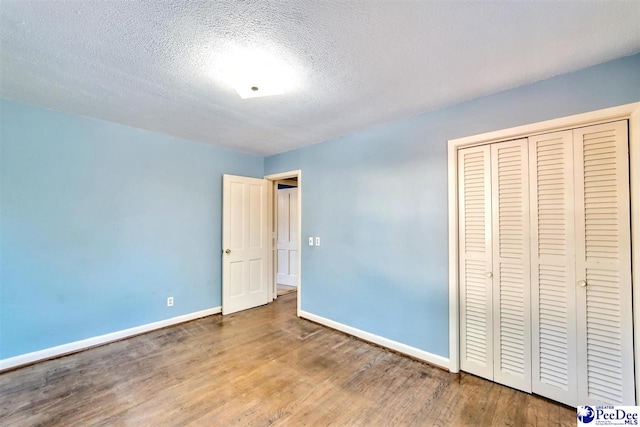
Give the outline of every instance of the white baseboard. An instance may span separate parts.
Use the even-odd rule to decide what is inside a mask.
[[[169,326],[212,315],[221,313],[221,306],[212,308],[179,316],[110,333],[45,349],[0,360],[0,372],[9,369],[24,365],[65,355],[126,338],[144,333]]]
[[[305,311],[299,311],[299,316],[328,327],[345,333],[375,344],[398,352],[429,363],[448,370],[450,362],[448,358],[436,355],[380,336],[345,325]]]

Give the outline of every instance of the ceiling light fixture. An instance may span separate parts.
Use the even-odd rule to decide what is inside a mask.
[[[278,95],[288,92],[295,87],[297,79],[292,67],[268,53],[255,49],[237,49],[223,57],[222,64],[218,69],[221,78],[236,90],[242,99]]]

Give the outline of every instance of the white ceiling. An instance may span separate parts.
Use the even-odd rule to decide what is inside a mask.
[[[54,1],[0,0],[0,93],[1,97],[266,156],[315,143],[379,124],[508,89],[640,51],[640,1],[454,1],[349,1],[309,0],[269,1],[132,1],[60,0]],[[229,49],[240,46],[258,48],[270,52],[296,69],[301,84],[296,91],[273,97],[241,99],[234,90],[217,79],[214,72]]]

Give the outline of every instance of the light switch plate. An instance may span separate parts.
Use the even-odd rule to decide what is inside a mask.
[[[309,246],[314,246],[314,239],[313,237],[309,237]]]
[[[320,237],[316,237],[315,240],[315,246],[320,246]]]

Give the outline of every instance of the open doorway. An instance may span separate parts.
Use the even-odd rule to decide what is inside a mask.
[[[296,178],[275,181],[274,215],[275,223],[275,244],[274,261],[276,292],[276,297],[282,296],[297,291],[299,269],[298,264],[298,217],[297,213],[298,207],[298,183]]]
[[[291,293],[297,293],[297,311],[300,311],[301,289],[301,191],[301,171],[292,171],[264,177],[270,181],[270,222],[272,231],[271,236],[271,272],[270,276],[272,300]]]

